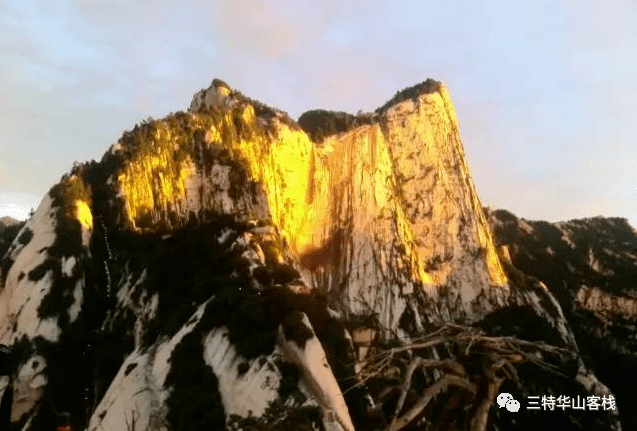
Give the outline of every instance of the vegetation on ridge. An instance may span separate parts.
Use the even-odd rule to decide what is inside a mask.
[[[362,125],[367,125],[376,123],[379,120],[371,113],[355,115],[349,114],[345,112],[337,112],[317,109],[308,111],[304,113],[299,117],[298,122],[301,127],[310,137],[316,143],[321,143],[328,137],[332,135],[344,133]]]
[[[637,344],[634,339],[635,319],[634,280],[637,280],[637,234],[625,219],[597,217],[554,223],[521,219],[507,210],[487,210],[497,246],[508,249],[510,259],[517,270],[541,280],[558,301],[571,328],[584,362],[613,393],[617,399],[618,407],[629,405],[635,400],[634,388],[637,383],[636,375],[625,372],[637,366]],[[621,421],[624,429],[636,429],[637,417],[631,409],[622,408]]]
[[[0,233],[0,289],[3,289],[6,279],[7,273],[13,264],[13,261],[10,256],[6,255],[12,243],[22,228],[25,224],[25,221],[5,227]]]
[[[410,99],[416,101],[420,95],[425,94],[433,93],[439,90],[442,84],[441,82],[430,78],[420,83],[397,92],[396,95],[383,105],[375,110],[376,114],[381,114],[388,109],[401,102]]]

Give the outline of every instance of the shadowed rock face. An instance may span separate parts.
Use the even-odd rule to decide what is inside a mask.
[[[637,345],[634,340],[637,327],[637,232],[625,219],[599,217],[555,223],[520,219],[505,210],[487,210],[497,246],[505,247],[512,262],[519,270],[542,281],[557,299],[569,322],[585,361],[616,395],[620,406],[632,406],[637,399],[633,389],[637,383],[635,373],[631,371],[637,366]],[[637,425],[637,416],[632,410],[624,409],[621,416],[624,429],[635,429]]]
[[[369,430],[361,389],[344,396],[343,389],[356,371],[355,362],[376,340],[389,343],[418,336],[445,322],[478,324],[497,333],[515,328],[515,333],[575,349],[575,339],[561,306],[547,287],[516,269],[496,248],[466,163],[454,110],[446,86],[432,79],[402,91],[374,113],[357,116],[312,110],[295,122],[284,113],[248,98],[218,79],[194,96],[189,110],[137,125],[108,150],[101,161],[78,165],[55,185],[1,256],[0,343],[11,347],[11,373],[0,384],[3,410],[14,429],[39,430],[69,422],[75,429],[100,430],[150,429],[185,430],[246,426],[272,426],[284,416],[293,419],[292,429]],[[578,362],[566,379],[586,393],[609,394],[608,390]],[[601,416],[594,425],[618,430],[616,416]],[[360,334],[374,335],[360,345]]]
[[[16,236],[24,222],[21,222],[10,217],[2,217],[0,220],[0,255],[4,255],[9,246]]]

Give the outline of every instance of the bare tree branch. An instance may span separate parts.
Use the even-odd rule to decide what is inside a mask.
[[[465,424],[472,431],[484,431],[488,422],[488,414],[501,385],[506,379],[519,383],[518,373],[514,365],[526,362],[558,375],[563,375],[558,365],[551,363],[574,357],[576,353],[560,347],[508,337],[492,337],[477,328],[448,324],[425,336],[400,345],[384,348],[378,345],[371,347],[376,352],[358,364],[360,372],[353,377],[357,382],[345,392],[365,384],[371,380],[377,380],[387,386],[372,396],[380,405],[390,401],[398,390],[398,395],[391,417],[384,418],[391,424],[386,431],[397,431],[408,425],[421,415],[433,398],[450,386],[463,387],[466,391],[452,393],[451,398],[440,400],[445,403],[434,423],[434,429],[444,429],[444,420],[458,421],[458,417],[450,412],[456,411],[465,418]],[[414,373],[421,369],[426,377],[435,381],[414,403],[409,396],[414,390]],[[474,407],[468,410],[457,406],[462,398]],[[477,391],[483,384],[485,391]],[[483,394],[476,399],[478,393]]]
[[[394,418],[387,431],[398,431],[406,426],[424,410],[434,396],[451,385],[462,387],[475,394],[476,390],[475,385],[460,377],[449,375],[445,375],[429,387],[420,399],[416,402],[412,408],[399,418]]]
[[[482,399],[471,422],[471,431],[485,431],[487,424],[489,411],[497,395],[501,385],[505,379],[496,377],[496,378],[488,383],[487,396]]]

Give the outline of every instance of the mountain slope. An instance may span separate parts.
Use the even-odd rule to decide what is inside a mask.
[[[512,394],[523,398],[532,389],[568,388],[582,394],[612,394],[585,367],[561,305],[545,285],[515,269],[496,249],[465,160],[454,110],[444,85],[431,80],[402,91],[374,113],[357,116],[313,110],[294,122],[285,114],[246,97],[217,80],[194,96],[189,110],[137,125],[108,150],[101,161],[77,165],[46,196],[2,257],[0,304],[0,343],[11,347],[12,372],[3,379],[0,413],[13,429],[32,430],[70,424],[75,429],[264,429],[297,429],[358,430],[386,428],[422,429],[429,417],[450,416],[454,426],[470,422],[482,429],[511,425],[511,418],[493,410],[495,382],[508,382]],[[529,338],[538,349],[540,340],[561,346],[550,353],[525,353],[520,361],[531,364],[505,379],[500,359],[517,360],[497,349],[498,338],[474,349],[450,339],[423,352],[413,351],[408,345],[448,324],[474,324],[489,332]],[[400,402],[395,391],[383,395],[379,389],[404,377],[406,363],[396,364],[364,383],[362,376],[372,359],[397,346],[425,363],[453,370],[450,381],[463,382],[448,407],[443,396],[418,413],[418,391],[442,385],[438,369],[419,372]],[[619,429],[616,410],[592,415],[586,429]],[[568,413],[558,414],[562,429],[581,429],[581,417]],[[530,427],[544,426],[555,418],[525,413]],[[547,362],[562,372],[560,380],[532,365]],[[460,398],[473,407],[464,409]]]
[[[544,282],[559,302],[574,331],[575,338],[588,364],[613,391],[622,405],[632,405],[636,399],[632,390],[637,382],[631,370],[637,365],[637,346],[635,339],[637,304],[635,297],[637,290],[637,232],[625,219],[600,217],[556,223],[520,219],[505,210],[488,210],[487,214],[498,246],[504,248],[516,268]],[[635,429],[637,425],[637,415],[629,411],[624,411],[622,419],[625,429]]]

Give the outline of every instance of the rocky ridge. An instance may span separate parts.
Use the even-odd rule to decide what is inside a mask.
[[[542,281],[557,299],[572,329],[578,346],[589,367],[609,386],[622,405],[632,405],[636,398],[632,390],[637,382],[631,370],[637,365],[637,346],[635,340],[637,302],[637,232],[625,219],[597,217],[556,223],[521,219],[507,211],[487,209],[487,215],[494,234],[496,246],[506,254],[514,266],[525,273]],[[634,429],[637,425],[637,416],[628,410],[622,413],[624,429]]]
[[[612,394],[592,375],[578,353],[575,337],[561,305],[548,286],[518,270],[495,244],[466,162],[451,100],[444,84],[431,80],[402,91],[374,113],[356,116],[317,110],[303,115],[297,123],[282,112],[245,97],[218,79],[194,96],[189,110],[146,122],[123,134],[100,161],[76,165],[46,196],[3,255],[0,278],[0,343],[11,347],[11,372],[2,381],[0,414],[16,429],[35,430],[66,422],[74,429],[101,430],[261,429],[288,423],[291,429],[374,430],[373,417],[386,422],[397,399],[381,403],[374,381],[348,392],[363,367],[366,352],[410,342],[447,323],[472,324],[494,335],[505,334],[555,344],[572,353],[557,361],[565,377],[558,381],[534,369],[522,370],[507,390],[524,397],[531,389],[570,388],[584,394]],[[585,429],[621,429],[615,411],[592,416]],[[444,398],[418,417],[402,420],[407,429],[421,429],[444,403]],[[470,392],[493,386],[478,366],[471,374]],[[564,412],[560,429],[580,429],[581,419]],[[512,420],[496,410],[489,429],[504,427]],[[525,413],[528,427],[546,426],[546,418]],[[438,361],[452,354],[442,346],[425,353]],[[490,396],[476,408],[488,412]],[[436,376],[423,373],[421,385]],[[396,430],[396,417],[392,423],[378,426]],[[407,409],[418,400],[402,399]]]

